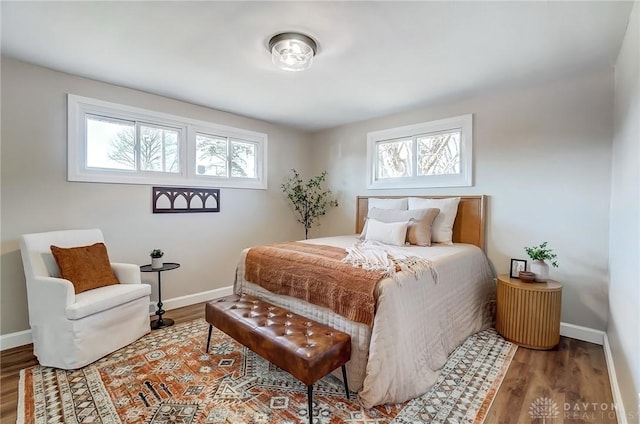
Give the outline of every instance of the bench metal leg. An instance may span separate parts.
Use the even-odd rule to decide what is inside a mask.
[[[349,389],[348,386],[348,382],[347,378],[346,369],[345,365],[342,365],[342,372],[343,378],[346,394],[347,399],[350,399]]]
[[[209,351],[211,335],[212,335],[212,331],[213,325],[211,325],[209,326],[208,335],[206,349],[205,353],[208,353]]]
[[[309,424],[312,424],[313,413],[312,406],[312,395],[313,387],[314,386],[310,385],[306,388],[308,388],[308,406],[309,420]]]

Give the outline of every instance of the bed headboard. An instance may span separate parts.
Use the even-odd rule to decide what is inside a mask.
[[[412,197],[440,199],[438,198],[456,197],[460,197],[456,219],[453,228],[453,242],[474,244],[484,250],[484,240],[485,218],[484,214],[486,199],[486,195],[472,195],[470,196],[411,196]],[[364,223],[368,210],[368,198],[401,198],[409,196],[358,196],[356,203],[356,233],[360,233],[364,227]]]

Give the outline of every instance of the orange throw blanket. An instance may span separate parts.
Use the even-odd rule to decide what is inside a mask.
[[[316,305],[326,307],[350,320],[372,326],[376,307],[375,290],[384,273],[361,269],[340,261],[347,255],[343,248],[297,242],[288,242],[271,245],[251,248],[246,255],[245,268],[245,279],[274,293],[295,297]]]

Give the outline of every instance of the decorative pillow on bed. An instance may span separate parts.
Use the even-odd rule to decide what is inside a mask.
[[[106,247],[103,243],[96,243],[90,246],[86,246],[67,248],[62,248],[51,244],[50,248],[59,268],[61,278],[71,281],[73,285],[76,294],[89,290],[109,285],[120,284],[111,267]]]
[[[440,210],[440,212],[433,222],[431,240],[433,242],[448,244],[452,244],[452,229],[457,213],[460,197],[456,197],[439,199],[432,199],[409,197],[408,202],[409,210],[417,209],[436,208]]]
[[[406,237],[406,241],[412,245],[427,246],[431,246],[431,239],[432,225],[440,210],[435,208],[425,209],[403,210],[389,210],[374,208],[368,212],[368,218],[386,223],[397,222],[404,222],[409,221]]]
[[[405,244],[407,229],[409,221],[386,223],[372,219],[368,219],[367,222],[368,223],[364,239],[369,240],[378,241],[383,243],[401,246]]]
[[[368,211],[375,207],[381,209],[404,210],[408,209],[408,198],[393,199],[395,198],[368,198]]]

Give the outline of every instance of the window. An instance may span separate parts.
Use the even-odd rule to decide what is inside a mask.
[[[131,121],[126,121],[87,113],[85,117],[86,133],[86,168],[93,169],[137,171],[155,171],[173,173],[180,173],[179,146],[182,137],[180,128],[173,128]]]
[[[69,94],[68,99],[68,180],[73,181],[142,184],[157,184],[267,189],[266,162],[267,135],[137,108],[77,96]]]
[[[231,139],[229,137],[217,136],[208,134],[196,133],[196,164],[197,174],[224,177],[255,179],[257,174],[256,163],[256,153],[258,149],[257,143],[253,142]]]
[[[458,117],[372,132],[367,135],[367,152],[369,183],[368,188],[377,189],[467,186],[472,186],[472,114]]]

